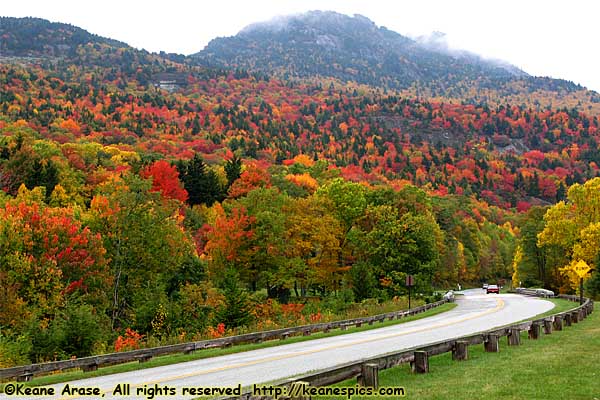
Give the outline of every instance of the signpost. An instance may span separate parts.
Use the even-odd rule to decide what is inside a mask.
[[[587,274],[591,272],[591,268],[585,261],[581,260],[579,260],[575,266],[574,268],[575,272],[579,278],[580,279],[579,283],[580,299],[580,304],[583,304],[583,281]]]
[[[406,285],[408,288],[408,302],[409,310],[411,307],[411,287],[415,285],[414,275],[407,275],[406,278]]]

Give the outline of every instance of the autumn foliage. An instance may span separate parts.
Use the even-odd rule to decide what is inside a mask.
[[[119,335],[115,341],[114,348],[115,352],[134,350],[140,347],[143,336],[134,330],[127,328],[124,335]]]
[[[77,47],[77,61],[66,66],[33,62],[0,65],[0,231],[0,346],[7,344],[23,363],[88,353],[113,346],[117,351],[184,338],[219,337],[240,328],[224,322],[228,305],[238,306],[237,323],[267,329],[293,323],[322,321],[345,312],[355,301],[391,301],[407,294],[403,284],[406,274],[417,275],[418,292],[431,297],[432,287],[445,288],[515,277],[517,281],[573,292],[561,269],[580,259],[597,266],[598,225],[595,177],[600,173],[600,124],[597,117],[574,108],[542,108],[532,102],[449,103],[320,78],[292,82],[239,71],[220,71],[190,66],[104,43]],[[44,343],[78,321],[100,333],[86,349],[71,349],[63,342],[32,355],[20,344]],[[168,69],[186,77],[185,85],[172,93],[154,87],[152,76]],[[235,278],[228,290],[223,281],[225,271]]]
[[[163,160],[159,160],[146,168],[142,171],[141,176],[145,178],[152,178],[152,191],[160,192],[165,198],[178,200],[184,203],[188,198],[188,194],[179,180],[179,174],[176,167]]]

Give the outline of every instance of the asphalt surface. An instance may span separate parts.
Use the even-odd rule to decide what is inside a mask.
[[[200,396],[194,395],[182,396],[183,388],[249,386],[256,383],[264,383],[371,357],[464,335],[472,334],[532,317],[554,308],[554,303],[541,299],[510,294],[485,294],[480,288],[462,291],[465,296],[457,296],[457,307],[450,311],[419,320],[367,331],[285,345],[166,366],[69,382],[70,388],[99,388],[100,396],[74,396],[60,395],[67,383],[53,385],[56,395],[50,396],[27,395],[23,396],[0,394],[0,399],[120,399],[192,399]],[[130,394],[125,393],[124,384],[129,384]]]

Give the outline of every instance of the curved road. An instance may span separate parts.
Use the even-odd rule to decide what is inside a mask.
[[[535,298],[509,294],[497,295],[487,295],[480,289],[463,291],[464,296],[458,296],[456,301],[458,306],[452,310],[435,316],[401,324],[367,331],[314,340],[160,367],[70,382],[71,387],[98,387],[106,399],[149,399],[153,396],[135,396],[137,388],[174,387],[178,396],[155,396],[154,399],[191,399],[198,396],[182,396],[182,387],[236,387],[268,382],[383,354],[482,331],[532,317],[549,310],[555,306],[552,302]],[[53,385],[56,391],[56,396],[12,396],[0,395],[0,399],[20,398],[51,399],[94,399],[98,396],[60,396],[66,384]],[[118,384],[131,384],[131,395],[112,395]]]

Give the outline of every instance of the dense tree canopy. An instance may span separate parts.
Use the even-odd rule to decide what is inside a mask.
[[[222,71],[200,68],[101,41],[78,46],[73,63],[63,59],[56,64],[36,61],[0,65],[0,276],[0,366],[111,351],[132,348],[144,340],[147,345],[221,336],[237,325],[256,324],[257,329],[320,320],[329,311],[345,310],[354,300],[397,301],[405,294],[404,276],[415,274],[420,298],[430,297],[435,289],[506,279],[512,274],[515,281],[572,292],[568,266],[579,260],[597,266],[600,217],[598,194],[599,119],[572,108],[554,109],[525,105],[444,103],[327,79],[280,80],[240,71]],[[169,92],[153,86],[154,74],[171,73],[184,77],[180,89]],[[600,287],[597,271],[590,281],[590,287]]]

